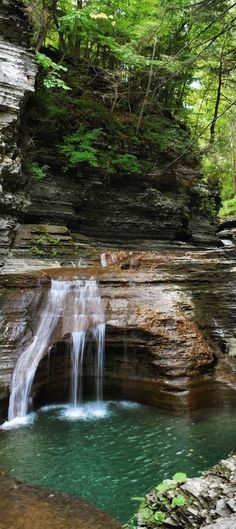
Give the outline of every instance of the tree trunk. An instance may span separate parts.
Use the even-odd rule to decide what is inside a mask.
[[[222,80],[223,66],[222,55],[221,57],[218,72],[218,86],[216,99],[214,112],[214,116],[211,124],[210,131],[210,136],[209,145],[210,147],[214,144],[215,140],[215,128],[218,117],[219,105],[220,105],[221,97]]]
[[[153,63],[151,63],[151,64],[148,77],[148,82],[145,95],[141,108],[138,121],[137,128],[137,132],[139,131],[140,127],[142,121],[145,108],[147,104],[150,91],[153,74],[153,68],[154,70]],[[152,62],[155,58],[156,50],[157,43],[157,40],[156,37],[153,45],[152,58]]]

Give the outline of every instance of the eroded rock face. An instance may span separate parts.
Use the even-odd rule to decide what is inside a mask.
[[[68,279],[96,277],[99,281],[106,322],[106,355],[104,385],[105,394],[109,397],[120,395],[164,407],[181,408],[196,408],[205,405],[208,400],[207,391],[199,389],[201,384],[208,385],[213,380],[235,384],[234,336],[236,317],[232,302],[234,298],[233,279],[236,272],[234,252],[219,251],[185,252],[178,250],[154,252],[106,252],[107,267],[73,268],[51,270],[15,275],[1,275],[2,306],[1,319],[2,336],[0,358],[0,382],[3,416],[6,411],[11,374],[17,359],[35,331],[42,300],[50,286],[51,277]],[[55,400],[68,399],[70,379],[70,327],[63,335],[55,337],[50,357],[53,367],[50,371],[50,383],[48,383],[48,369],[47,348],[45,348],[45,358],[38,368],[34,393],[36,404]],[[90,367],[92,359],[88,354],[84,373],[89,387]]]
[[[14,235],[14,227],[17,218],[22,215],[30,203],[22,192],[26,179],[22,171],[22,156],[20,148],[20,135],[19,130],[21,117],[27,97],[33,92],[36,73],[36,67],[33,53],[29,51],[29,26],[25,15],[18,2],[14,0],[2,0],[0,7],[0,129],[0,207],[2,215],[0,221],[0,237],[1,255],[5,254]]]
[[[51,152],[49,157],[41,158],[44,163],[51,164],[50,175],[41,182],[34,183],[30,191],[31,204],[27,211],[26,220],[30,223],[61,223],[66,225],[73,231],[78,231],[90,237],[105,238],[112,240],[152,239],[167,240],[192,240],[197,244],[216,244],[216,221],[194,210],[194,198],[189,187],[181,184],[176,188],[176,175],[172,177],[173,181],[166,190],[159,189],[160,184],[157,176],[149,175],[136,175],[128,178],[125,176],[109,184],[106,178],[98,175],[88,174],[86,178],[69,176],[64,174]],[[160,163],[160,171],[165,177],[165,165],[169,165],[163,159]],[[185,167],[185,171],[194,172],[191,167]]]
[[[47,129],[39,142],[41,163],[48,165],[47,177],[41,182],[31,181],[28,195],[28,177],[22,167],[22,145],[24,141],[24,134],[33,132],[21,123],[26,100],[34,90],[36,67],[33,53],[29,49],[29,24],[21,4],[16,0],[2,0],[0,8],[0,191],[0,208],[2,214],[0,220],[0,266],[4,261],[5,257],[14,240],[16,223],[63,225],[73,231],[88,236],[115,239],[156,239],[174,241],[183,241],[192,240],[197,244],[216,243],[216,222],[201,213],[196,183],[199,177],[198,161],[194,159],[190,162],[186,159],[173,165],[173,160],[170,154],[161,156],[157,155],[151,174],[129,176],[123,175],[111,182],[107,180],[107,175],[97,171],[79,177],[75,174],[65,175],[63,168],[63,161],[58,154],[57,147],[51,147],[51,141]],[[42,129],[42,124],[33,122],[33,130]],[[30,123],[30,107],[27,115]]]

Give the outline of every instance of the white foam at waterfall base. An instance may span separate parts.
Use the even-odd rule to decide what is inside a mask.
[[[118,404],[121,408],[126,409],[133,409],[137,408],[141,406],[142,405],[138,403],[133,401],[119,401]]]
[[[59,415],[59,417],[63,419],[74,420],[83,420],[98,419],[106,417],[112,413],[108,406],[108,403],[96,401],[94,402],[89,402],[76,407],[72,406],[67,407],[63,409]]]
[[[40,408],[40,412],[48,412],[56,410],[60,410],[68,407],[68,405],[60,404],[48,404],[50,405],[46,405]]]
[[[20,428],[20,427],[30,425],[34,422],[36,415],[35,413],[32,413],[27,415],[19,417],[18,416],[14,418],[11,420],[5,421],[0,427],[0,429],[4,430],[8,430]]]
[[[22,353],[17,362],[12,377],[11,390],[8,414],[8,423],[20,425],[25,424],[31,398],[31,392],[34,379],[39,363],[54,342],[54,336],[58,340],[63,338],[66,334],[70,333],[72,337],[71,361],[72,365],[71,373],[71,403],[76,410],[81,402],[83,360],[86,337],[92,334],[95,347],[95,359],[94,372],[96,383],[96,398],[98,403],[102,398],[103,372],[105,333],[104,317],[97,282],[93,279],[89,280],[79,280],[67,281],[53,280],[41,313],[38,319],[38,324],[35,330],[35,334],[31,342]],[[98,405],[97,413],[100,414]]]
[[[59,413],[59,419],[78,420],[88,420],[101,419],[115,414],[118,407],[125,410],[135,409],[141,406],[139,403],[132,401],[111,401],[97,401],[87,402],[76,407],[72,406],[64,406]]]

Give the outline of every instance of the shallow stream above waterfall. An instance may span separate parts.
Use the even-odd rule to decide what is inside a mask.
[[[95,402],[81,405],[77,414],[73,413],[75,409],[68,406],[48,406],[29,416],[29,424],[21,428],[0,431],[0,467],[4,468],[12,475],[29,483],[37,484],[45,488],[75,494],[89,501],[125,523],[136,509],[136,504],[131,497],[144,494],[163,479],[170,477],[177,471],[186,472],[189,477],[197,475],[228,455],[235,445],[236,416],[232,404],[223,399],[225,406],[221,409],[210,409],[192,414],[176,415],[158,409],[124,401],[112,401],[99,405]]]

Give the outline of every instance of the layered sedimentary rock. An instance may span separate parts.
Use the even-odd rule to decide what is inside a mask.
[[[15,222],[24,212],[29,203],[23,191],[26,181],[22,168],[22,162],[21,141],[22,131],[20,132],[21,119],[26,100],[33,91],[36,73],[36,67],[33,53],[29,49],[29,27],[27,19],[19,3],[14,0],[2,0],[0,8],[0,131],[0,206],[1,210],[0,227],[0,240],[1,252],[0,257],[4,255],[11,244],[14,234]]]
[[[216,244],[216,221],[199,212],[197,205],[194,212],[194,201],[199,199],[191,189],[191,185],[187,186],[181,182],[176,188],[176,174],[172,175],[173,185],[167,183],[164,189],[160,183],[158,176],[143,174],[128,178],[124,177],[116,180],[110,185],[105,178],[91,175],[77,178],[65,175],[62,170],[52,158],[51,154],[51,174],[41,182],[35,183],[30,191],[31,204],[27,211],[26,220],[30,223],[41,223],[64,224],[74,231],[89,236],[113,240],[147,239],[174,240],[193,240],[196,244],[209,243]],[[164,180],[168,160],[161,160],[160,164],[162,177]],[[44,163],[50,163],[45,155]],[[192,170],[189,166],[189,174],[192,174]],[[197,179],[197,171],[195,167]]]
[[[235,245],[236,241],[236,218],[235,216],[231,216],[224,219],[220,221],[218,228],[218,232],[219,236],[228,247],[231,245]]]
[[[3,0],[0,7],[0,142],[0,207],[1,211],[0,228],[0,257],[3,262],[8,250],[13,246],[16,233],[16,223],[62,225],[76,233],[95,237],[126,240],[132,238],[171,240],[192,240],[198,244],[207,243],[216,243],[215,232],[216,228],[215,221],[201,212],[200,196],[198,192],[199,166],[196,159],[188,160],[184,158],[173,164],[173,153],[162,154],[158,153],[154,157],[153,168],[149,174],[121,175],[109,182],[104,171],[89,171],[89,174],[65,174],[63,167],[64,162],[58,152],[58,144],[61,140],[61,136],[54,142],[55,129],[50,132],[47,128],[47,117],[45,127],[34,118],[36,112],[29,106],[25,115],[25,101],[34,90],[36,70],[34,55],[29,49],[29,22],[19,2],[15,0]],[[22,168],[23,151],[28,151],[31,133],[35,135],[35,152],[31,152],[32,157],[39,151],[40,164],[48,166],[46,178],[38,182],[31,179],[30,186],[28,181],[29,163],[27,171]],[[17,243],[19,251],[19,237]]]
[[[10,379],[15,362],[34,334],[45,293],[50,286],[51,276],[68,279],[96,277],[99,281],[106,319],[106,357],[104,379],[104,389],[107,396],[122,394],[127,397],[165,407],[180,408],[196,408],[214,400],[217,394],[207,391],[212,380],[225,381],[234,386],[234,373],[236,369],[234,358],[235,342],[234,333],[236,321],[234,306],[235,295],[233,281],[236,271],[234,251],[219,250],[215,251],[189,252],[184,253],[180,250],[156,252],[107,252],[105,258],[110,265],[102,269],[98,267],[61,269],[15,275],[2,275],[1,282],[2,307],[1,318],[2,335],[0,359],[0,384],[3,415],[8,401]],[[68,332],[56,338],[48,360],[45,346],[45,358],[38,368],[34,392],[36,404],[59,399],[68,399],[70,380],[70,330],[68,326]],[[89,388],[89,367],[91,360],[88,354],[84,374],[88,379]],[[48,362],[51,363],[49,384],[48,379]]]

